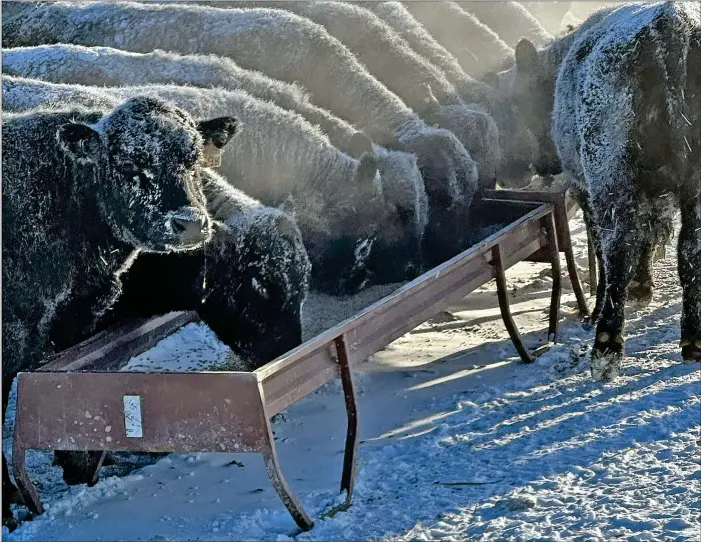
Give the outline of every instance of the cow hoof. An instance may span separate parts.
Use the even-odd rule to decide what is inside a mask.
[[[590,368],[593,379],[597,381],[610,381],[616,378],[620,373],[625,343],[622,335],[618,335],[613,338],[608,332],[599,332],[596,337],[595,343],[592,351]]]
[[[13,532],[17,527],[18,526],[18,522],[14,516],[12,515],[8,515],[10,516],[4,516],[2,519],[2,526],[7,528],[9,532]]]
[[[682,341],[682,360],[687,363],[692,363],[701,362],[701,340],[694,341]]]
[[[593,380],[603,382],[610,382],[620,375],[623,356],[619,354],[610,351],[604,352],[593,350],[590,363],[591,376]]]

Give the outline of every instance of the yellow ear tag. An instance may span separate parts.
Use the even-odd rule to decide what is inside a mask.
[[[217,168],[221,166],[222,160],[222,150],[217,148],[214,144],[208,144],[204,146],[203,153],[203,157],[200,163],[201,166],[211,168]]]

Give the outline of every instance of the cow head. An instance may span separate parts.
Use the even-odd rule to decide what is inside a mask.
[[[533,44],[526,39],[521,39],[515,49],[516,71],[511,90],[511,101],[517,118],[531,133],[536,144],[536,151],[533,160],[533,168],[538,175],[555,175],[562,172],[561,164],[551,137],[552,116],[554,103],[554,78],[548,74],[538,52]]]
[[[236,122],[232,117],[197,123],[185,112],[165,102],[151,98],[137,97],[125,102],[91,126],[76,123],[64,125],[57,133],[59,144],[67,159],[83,166],[92,164],[103,172],[96,190],[101,211],[119,239],[145,251],[160,252],[174,250],[186,250],[200,246],[210,235],[210,224],[199,179],[199,161],[203,158],[203,138],[220,148],[234,135]]]
[[[466,214],[478,189],[478,169],[476,163],[454,134],[446,130],[426,127],[420,133],[402,135],[400,142],[404,150],[416,154],[428,199],[428,222],[423,239],[423,252],[424,264],[431,266],[455,255],[465,248],[465,222]]]
[[[254,370],[300,344],[302,340],[301,311],[308,292],[311,266],[299,230],[291,217],[276,209],[261,207],[240,216],[232,216],[227,223],[215,222],[213,238],[205,245],[204,294],[200,311],[203,319],[225,344],[250,364],[245,369]]]
[[[312,280],[315,287],[323,291],[334,294],[347,294],[355,292],[365,286],[369,279],[367,263],[374,248],[376,240],[386,219],[386,210],[377,158],[372,152],[366,152],[356,161],[347,163],[354,173],[353,182],[347,186],[329,185],[320,198],[306,198],[299,201],[307,207],[300,212],[305,215],[305,223],[300,222],[313,269]]]
[[[413,154],[399,151],[390,151],[378,146],[376,152],[382,183],[382,187],[385,204],[385,219],[379,233],[368,262],[368,269],[371,283],[382,284],[398,282],[415,278],[423,269],[421,248],[423,235],[428,219],[428,204],[425,189],[416,158]]]

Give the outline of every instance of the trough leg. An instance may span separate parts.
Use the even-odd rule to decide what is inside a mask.
[[[44,509],[35,487],[28,475],[26,469],[26,451],[18,440],[17,430],[14,437],[12,462],[13,466],[13,472],[18,489],[29,511],[34,515],[38,515],[43,513]]]
[[[562,284],[562,272],[560,262],[559,248],[555,223],[553,215],[549,215],[546,219],[545,225],[549,250],[551,258],[553,283],[551,301],[549,316],[549,324],[548,341],[556,342],[559,323],[559,310],[561,298]],[[578,284],[578,279],[573,279],[573,285],[575,280]],[[572,277],[571,271],[570,276]]]
[[[2,524],[12,531],[17,526],[17,522],[12,513],[11,508],[11,504],[20,500],[21,496],[17,488],[12,482],[10,478],[6,459],[4,453],[0,450],[2,462]],[[14,375],[6,374],[3,375],[2,384],[2,420],[4,425],[7,407],[8,406],[12,380]]]
[[[269,419],[264,416],[264,422],[266,425],[266,436],[264,440],[260,445],[260,450],[264,459],[266,471],[272,485],[278,494],[281,500],[296,523],[302,531],[308,531],[315,525],[306,513],[299,502],[297,498],[288,485],[281,471],[275,448],[274,441]]]
[[[350,366],[347,347],[344,335],[335,339],[335,345],[339,363],[348,420],[347,431],[345,446],[344,461],[341,485],[340,489],[347,492],[345,504],[346,508],[350,506],[353,491],[355,474],[355,464],[358,441],[358,416],[352,371]]]
[[[512,316],[510,311],[507,291],[507,287],[500,244],[496,244],[492,249],[492,253],[498,297],[501,314],[507,330],[514,345],[519,355],[524,363],[532,363],[534,359],[524,344]]]
[[[558,206],[556,221],[556,226],[558,227],[560,238],[563,242],[563,249],[565,253],[568,272],[573,291],[575,295],[578,307],[580,318],[585,318],[589,316],[589,310],[577,269],[572,245],[571,234],[569,227],[569,221],[564,201],[564,199]]]
[[[564,250],[567,264],[568,272],[573,290],[575,295],[578,307],[580,318],[585,318],[589,316],[589,310],[581,283],[579,278],[571,241]],[[568,238],[570,236],[569,227],[566,228]]]

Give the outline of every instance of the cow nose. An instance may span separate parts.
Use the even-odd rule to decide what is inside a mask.
[[[196,244],[206,240],[209,234],[209,221],[206,215],[193,208],[184,208],[174,216],[169,219],[169,225],[174,234],[178,236],[180,243],[185,245]]]

